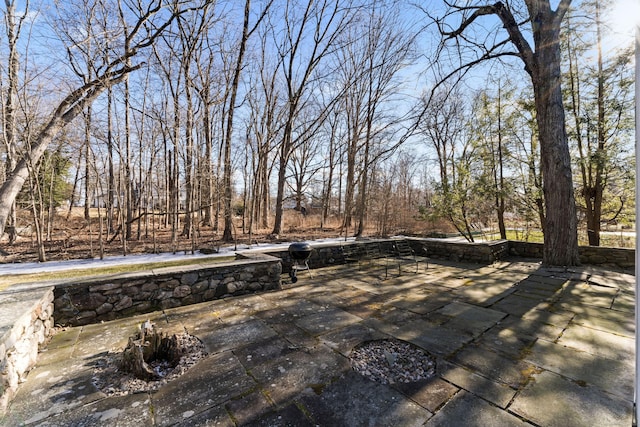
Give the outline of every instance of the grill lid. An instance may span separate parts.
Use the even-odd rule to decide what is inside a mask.
[[[311,254],[312,248],[310,244],[306,242],[297,242],[290,244],[288,250],[291,256],[296,259],[300,260],[304,260],[308,258]]]

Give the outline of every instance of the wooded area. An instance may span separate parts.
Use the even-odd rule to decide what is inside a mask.
[[[577,264],[577,242],[599,246],[602,226],[617,230],[634,224],[633,88],[631,38],[624,46],[611,40],[610,0],[560,1],[553,10],[548,0],[524,0],[505,3],[429,2],[419,7],[412,2],[340,0],[185,1],[74,0],[63,2],[5,0],[0,48],[0,90],[3,145],[0,149],[0,234],[5,253],[22,241],[33,247],[42,262],[58,246],[84,239],[90,253],[126,253],[143,241],[155,250],[193,250],[226,242],[311,236],[386,236],[399,233],[426,235],[455,231],[470,241],[492,229],[505,239],[512,229],[523,239],[541,229],[545,243],[545,264]]]

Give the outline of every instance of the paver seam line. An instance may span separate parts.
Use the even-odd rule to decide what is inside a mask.
[[[486,375],[481,372],[473,370],[473,369],[465,365],[460,364],[448,359],[444,359],[448,364],[460,369],[464,370],[470,374],[475,375],[487,380],[496,384],[505,386],[513,390],[519,391],[519,390],[524,387],[520,385],[518,388],[515,388],[509,384],[501,381],[495,378],[490,378]],[[439,374],[438,375],[441,379],[457,387],[465,390],[475,395],[472,391],[467,389],[463,386],[455,383],[446,379]],[[528,385],[529,378],[532,374],[527,377],[527,383]]]
[[[564,333],[568,330],[569,326],[573,324],[577,326],[584,327],[586,326],[582,325],[573,322],[574,319],[576,315],[574,312],[574,314],[571,318],[571,319],[558,335],[556,339],[552,341],[555,344],[563,345],[559,343],[560,339],[563,337]],[[565,347],[567,346],[562,345]],[[588,328],[591,329],[593,328]]]
[[[512,411],[510,407],[514,402],[517,396],[519,396],[525,388],[531,381],[536,381],[533,378],[533,374],[531,374],[527,380],[525,384],[521,384],[505,407],[504,409],[503,409],[496,405],[491,402],[488,402],[494,406],[495,406],[509,414],[516,417],[524,422],[532,425],[538,427],[543,427],[528,419],[523,416]],[[544,371],[540,368],[540,372]]]
[[[617,290],[611,301],[611,303],[609,307],[607,308],[613,310],[613,306],[614,306],[616,300],[620,294],[621,292],[620,288],[617,288]]]
[[[259,391],[265,398],[272,408],[277,408],[277,404],[271,397],[267,389],[265,389],[262,383],[256,378],[251,369],[246,369],[245,367],[245,372],[247,376],[248,376],[256,383],[256,387],[251,389],[251,393],[255,391]],[[241,395],[237,397],[239,399],[245,396]],[[225,402],[225,409],[226,407],[226,402],[235,399],[230,399]],[[242,366],[242,363],[239,358],[238,359]],[[245,395],[251,394],[247,392]],[[238,357],[236,356],[234,352],[234,356]]]
[[[601,306],[596,306],[582,303],[580,307],[582,307],[599,310],[609,310],[618,314],[625,316],[632,314],[628,311],[620,310],[613,308],[605,308]],[[557,307],[553,306],[552,308],[556,310],[555,312],[560,313],[568,312],[574,315],[580,314],[561,306]],[[600,316],[592,313],[588,315],[590,316],[607,319],[606,317]]]
[[[236,425],[240,425],[239,420],[235,416],[233,412],[229,407],[230,402],[239,400],[252,394],[256,392],[260,393],[267,401],[269,404],[269,409],[265,413],[259,414],[259,417],[263,416],[266,414],[273,412],[277,409],[277,406],[268,394],[252,375],[246,370],[247,375],[251,377],[256,382],[256,386],[240,394],[230,398],[220,404],[224,409],[228,416],[232,421]],[[199,412],[201,413],[206,411],[214,407],[209,407]]]
[[[305,384],[307,386],[302,391],[286,400],[283,404],[277,404],[270,394],[268,390],[254,377],[252,373],[247,372],[250,377],[256,380],[257,388],[270,404],[272,410],[260,415],[260,417],[269,413],[274,413],[289,406],[292,402],[310,420],[314,421],[308,409],[298,399],[302,396],[308,393],[308,390],[312,390],[317,395],[321,395],[323,390],[336,382],[341,378],[343,374],[332,376],[327,383]],[[316,392],[316,388],[321,389],[320,393]]]
[[[534,367],[530,371],[529,375],[526,377],[525,381],[521,381],[518,388],[514,390],[516,391],[510,400],[505,407],[505,410],[519,417],[520,418],[524,418],[510,411],[510,407],[514,402],[517,397],[525,390],[528,385],[535,382],[535,376],[547,370],[532,363],[530,364]],[[528,421],[532,423],[534,422]]]
[[[621,398],[630,403],[633,403],[633,397],[631,400],[610,392],[601,388],[595,384],[587,382],[583,380],[577,380],[567,376],[562,373],[540,367],[534,364],[537,368],[537,372],[536,372],[531,376],[541,374],[545,372],[559,377],[565,381],[576,385],[583,388],[585,387],[589,387],[596,390],[601,393],[616,399],[620,399]],[[508,408],[513,402],[524,390],[531,382],[535,383],[535,378],[530,378],[526,385],[518,389],[512,400],[507,407]]]
[[[235,426],[239,425],[239,420],[234,416],[232,411],[228,408],[227,403],[228,401],[223,404],[222,405],[223,408],[225,413],[227,414],[227,416]],[[204,412],[203,410],[201,413]]]
[[[469,391],[445,379],[440,376],[438,376],[439,379],[453,386],[457,389],[449,398],[445,400],[432,410],[424,406],[407,394],[395,388],[394,389],[402,394],[414,403],[432,413],[431,418],[445,406],[460,393],[464,390],[464,391],[469,392]]]
[[[443,378],[440,378],[458,388],[460,389],[455,393],[446,401],[433,411],[433,416],[434,416],[447,406],[453,399],[464,391],[492,406],[502,412],[505,412],[523,421],[524,422],[536,427],[542,427],[530,420],[522,416],[511,411],[509,408],[515,398],[515,397],[509,402],[506,408],[502,408],[494,403],[469,390],[450,382]],[[518,391],[514,396],[519,394],[519,389]]]
[[[634,339],[635,335],[633,332],[626,334],[613,331],[604,327],[599,327],[599,325],[593,325],[585,323],[580,323],[585,320],[578,319],[572,320],[572,324],[577,326],[582,327],[596,331],[600,332],[609,333],[623,338],[627,338]]]
[[[80,331],[79,332],[74,339],[73,344],[71,344],[72,349],[71,354],[71,358],[79,358],[79,355],[77,354],[79,343],[80,345],[80,338],[82,335],[85,329],[88,325],[84,325],[80,327]]]
[[[524,361],[524,359],[529,353],[530,349],[538,339],[537,337],[529,344],[523,347],[520,351],[516,359],[513,358],[511,354],[505,352],[497,348],[489,347],[483,344],[484,335],[492,329],[496,327],[500,323],[498,323],[488,328],[475,338],[459,349],[448,357],[455,357],[456,354],[469,346],[476,345],[488,351],[495,353],[500,356],[517,361]],[[450,359],[448,362],[453,363]]]
[[[577,327],[580,327],[594,331],[613,335],[619,337],[629,339],[634,339],[628,335],[624,335],[617,332],[600,328],[596,328],[589,325],[575,322],[573,317],[569,323],[568,323],[566,328],[561,333],[556,342],[559,341],[562,336],[569,326],[573,325]]]
[[[544,427],[523,416],[514,412],[509,409],[505,409],[504,411],[509,414],[519,419],[525,423],[530,425],[534,427]]]
[[[311,411],[303,404],[305,403],[298,401],[300,400],[294,399],[293,403],[303,414],[309,421],[314,422],[315,422],[315,420],[312,415]]]

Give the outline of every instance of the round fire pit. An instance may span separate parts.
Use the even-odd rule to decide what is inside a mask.
[[[288,251],[293,262],[291,267],[290,276],[293,283],[297,283],[297,271],[302,270],[309,270],[308,260],[311,254],[312,248],[310,244],[306,242],[296,242],[289,245]]]

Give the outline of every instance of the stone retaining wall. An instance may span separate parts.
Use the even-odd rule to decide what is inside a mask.
[[[406,238],[417,256],[424,256],[436,259],[444,259],[456,262],[492,263],[507,256],[509,242],[505,240],[479,243],[453,242],[435,238]],[[342,249],[343,245],[378,245],[383,254],[393,254],[393,239],[364,239],[358,241],[312,244],[313,250],[308,261],[310,268],[321,268],[327,266],[345,264],[345,259]],[[288,273],[291,269],[292,261],[287,249],[268,249],[264,252],[282,259],[282,271]]]
[[[436,259],[445,259],[457,262],[492,263],[507,256],[509,242],[505,240],[479,243],[453,242],[435,238],[412,238],[406,238],[417,256],[424,256]],[[357,241],[313,244],[313,250],[308,262],[311,269],[343,264],[345,260],[342,247],[346,245],[377,245],[383,254],[393,254],[393,239],[365,239]],[[286,249],[273,249],[264,251],[282,260],[282,271],[287,272],[291,271],[292,261]]]
[[[527,258],[534,258],[543,259],[543,243],[535,243],[519,241],[509,241],[509,255],[512,256]]]
[[[342,245],[361,244],[365,242],[357,242],[350,241],[345,243],[337,242],[312,244],[313,249],[308,260],[309,268],[314,269],[337,265],[345,264],[345,258],[342,249]],[[282,273],[289,273],[293,264],[293,260],[291,258],[287,248],[283,249],[267,249],[263,252],[280,259],[282,263]]]
[[[611,268],[633,269],[635,266],[635,250],[623,248],[584,246],[580,246],[579,251],[580,259],[583,264],[596,265],[600,265]],[[513,256],[542,259],[543,255],[543,244],[517,241],[509,241],[509,255]]]
[[[144,313],[238,295],[280,288],[281,263],[279,259],[263,254],[250,255],[238,255],[237,261],[220,263],[198,267],[190,266],[132,273],[109,278],[100,278],[87,282],[76,282],[55,286],[55,324],[76,326],[122,318]]]
[[[597,265],[601,265],[609,267],[619,267],[625,269],[633,269],[635,266],[635,249],[600,247],[584,246],[586,247],[579,247],[579,251],[581,262],[585,264]]]
[[[237,261],[187,270],[179,268],[134,273],[107,279],[98,279],[89,283],[72,283],[56,286],[55,297],[55,320],[62,325],[81,325],[220,298],[247,293],[280,288],[280,273],[291,271],[292,261],[286,248],[261,250],[257,248],[239,255]],[[431,238],[407,238],[416,255],[459,262],[491,263],[508,256],[542,259],[542,244],[513,241],[500,241],[477,243],[455,242]],[[342,245],[363,244],[375,244],[382,247],[383,252],[391,249],[392,239],[314,244],[309,261],[310,268],[318,268],[345,263]],[[615,248],[579,247],[582,263],[629,269],[635,265],[635,250]]]
[[[36,363],[39,348],[44,344],[52,334],[53,326],[54,299],[53,288],[4,294],[0,299],[3,305],[2,322],[0,341],[0,414],[4,412],[9,402],[15,394],[19,383],[25,379],[25,375]]]
[[[507,256],[510,242],[505,240],[479,243],[455,242],[432,238],[410,238],[408,240],[416,255],[439,259],[444,259],[456,262],[492,263]]]

